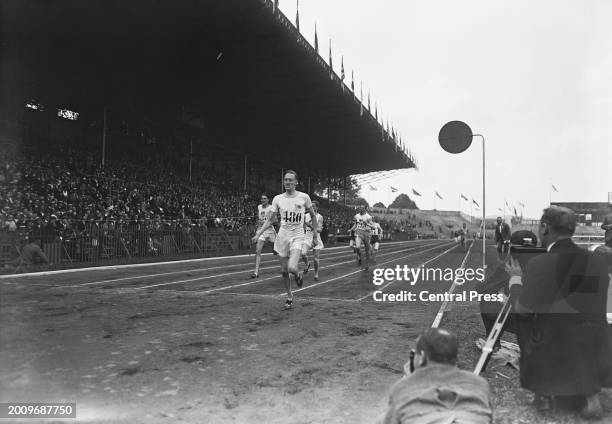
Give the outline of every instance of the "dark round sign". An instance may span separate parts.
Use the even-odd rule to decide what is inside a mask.
[[[438,139],[441,146],[447,152],[455,154],[463,152],[469,148],[472,142],[472,138],[473,136],[472,131],[466,123],[459,121],[452,121],[445,124],[440,130]]]

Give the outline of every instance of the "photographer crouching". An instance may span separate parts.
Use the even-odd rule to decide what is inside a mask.
[[[405,365],[406,376],[392,386],[389,402],[389,406],[383,424],[426,424],[437,423],[470,424],[489,424],[492,419],[492,414],[488,384],[485,379],[470,372],[461,370],[457,367],[458,343],[456,336],[445,330],[437,328],[430,328],[421,333],[417,339],[415,349],[410,352],[410,361]]]
[[[540,411],[553,409],[557,401],[577,400],[580,404],[581,415],[586,418],[599,418],[604,414],[598,394],[602,387],[612,386],[612,345],[606,319],[606,305],[609,280],[606,265],[599,256],[580,248],[571,239],[577,225],[574,211],[564,207],[552,206],[544,210],[539,227],[539,236],[548,252],[532,259],[527,265],[524,275],[517,260],[511,256],[507,269],[510,279],[510,290],[514,301],[513,308],[518,329],[518,339],[521,350],[520,367],[520,385],[534,393],[534,406]]]

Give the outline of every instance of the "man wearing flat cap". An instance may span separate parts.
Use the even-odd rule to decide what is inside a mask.
[[[577,401],[585,418],[600,418],[603,412],[599,396],[600,388],[612,386],[612,345],[606,319],[607,292],[609,283],[606,265],[598,255],[578,247],[571,239],[575,230],[576,220],[574,212],[568,208],[552,206],[544,210],[539,227],[539,236],[548,253],[536,256],[529,262],[523,275],[517,262],[512,257],[507,268],[510,277],[510,289],[516,301],[512,308],[517,315],[519,344],[521,348],[520,377],[521,386],[534,392],[534,406],[540,410],[552,410],[557,400],[561,403],[568,399]]]
[[[456,336],[448,331],[438,328],[429,328],[421,333],[417,339],[415,349],[411,351],[410,362],[405,366],[406,376],[394,384],[391,389],[388,408],[382,424],[488,424],[492,422],[489,386],[485,379],[472,373],[458,368],[456,364],[458,355],[458,341]]]

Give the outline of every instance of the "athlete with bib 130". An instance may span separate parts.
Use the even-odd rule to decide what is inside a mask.
[[[271,209],[264,224],[256,233],[252,239],[254,243],[272,224],[274,214],[280,213],[280,228],[274,244],[274,249],[278,254],[280,259],[283,281],[287,294],[285,309],[291,309],[293,300],[293,295],[291,289],[290,273],[294,276],[297,286],[302,288],[303,280],[302,275],[299,271],[299,262],[304,241],[304,218],[307,213],[311,216],[313,233],[318,230],[316,215],[312,208],[311,199],[307,194],[296,190],[297,180],[297,172],[289,170],[285,173],[283,181],[285,192],[274,197]],[[313,248],[317,243],[316,237],[313,241]]]

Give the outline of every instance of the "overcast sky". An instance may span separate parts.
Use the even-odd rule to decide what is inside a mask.
[[[381,0],[376,2],[360,0],[300,0],[300,31],[313,44],[316,20],[321,54],[327,62],[329,43],[331,37],[334,68],[340,75],[340,56],[344,55],[344,66],[350,85],[350,73],[354,68],[356,88],[363,79],[364,97],[369,90],[384,117],[389,118],[419,162],[420,169],[405,172],[397,177],[373,184],[377,191],[364,190],[364,198],[388,204],[390,185],[410,195],[412,187],[424,196],[414,198],[421,209],[433,209],[435,189],[445,200],[436,199],[436,209],[458,209],[460,192],[482,204],[482,151],[480,139],[475,138],[471,148],[459,155],[446,154],[439,146],[437,136],[442,125],[451,120],[462,120],[469,124],[473,131],[486,136],[487,215],[497,214],[505,199],[511,204],[525,203],[525,216],[538,217],[548,204],[552,183],[559,189],[559,193],[552,192],[552,201],[607,201],[607,193],[612,190],[612,77],[612,0],[520,0],[504,1],[482,0]],[[280,0],[280,9],[295,23],[296,0]],[[463,212],[470,212],[469,202],[463,202]]]

